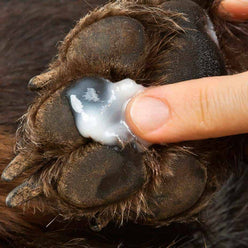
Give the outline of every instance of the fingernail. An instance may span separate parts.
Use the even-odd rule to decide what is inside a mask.
[[[248,20],[248,0],[222,0],[218,8],[218,12],[220,16],[224,19],[232,21],[244,21]]]
[[[130,109],[130,114],[131,120],[136,127],[140,132],[144,133],[148,133],[158,129],[164,125],[167,121],[169,118],[170,113],[169,108],[164,102],[159,99],[151,97],[143,96],[139,97],[137,97],[133,102]]]

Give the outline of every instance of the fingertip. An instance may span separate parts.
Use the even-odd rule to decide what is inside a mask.
[[[170,116],[170,110],[168,104],[164,101],[158,97],[145,94],[141,94],[130,101],[126,109],[126,121],[133,133],[140,138],[149,142],[154,141],[155,135],[152,134],[165,125],[168,120]],[[160,142],[160,140],[156,138],[156,142]]]
[[[219,16],[223,19],[230,21],[234,21],[238,22],[247,21],[248,19],[248,1],[246,0],[222,0],[217,9],[217,12]]]
[[[133,122],[131,115],[133,103],[135,99],[137,96],[135,97],[129,101],[126,107],[125,112],[125,120],[128,126],[133,133],[141,138],[142,134],[139,129],[138,130],[136,126]]]

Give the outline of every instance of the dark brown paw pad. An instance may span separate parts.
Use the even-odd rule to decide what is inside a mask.
[[[105,146],[100,147],[96,147],[88,151],[85,155],[80,157],[76,156],[70,158],[70,160],[63,168],[57,187],[59,195],[66,201],[76,206],[83,208],[89,208],[106,205],[126,199],[134,194],[141,189],[145,182],[147,174],[142,155],[130,147],[120,151],[116,151],[112,148]]]
[[[132,67],[138,64],[144,54],[146,42],[145,31],[143,25],[135,19],[125,16],[114,16],[112,17],[107,17],[87,27],[76,35],[69,46],[67,53],[67,59],[84,60],[97,66],[99,61],[111,64],[117,67],[118,65],[125,66],[128,71],[128,67],[133,71]]]

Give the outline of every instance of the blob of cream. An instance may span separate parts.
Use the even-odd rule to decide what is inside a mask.
[[[126,79],[113,83],[106,79],[94,77],[86,77],[77,81],[66,90],[66,95],[69,101],[75,121],[76,126],[79,132],[83,137],[92,139],[97,142],[99,142],[104,145],[116,146],[116,145],[121,147],[127,143],[135,143],[139,140],[130,130],[125,120],[125,109],[129,100],[136,95],[146,89],[142,85],[136,84],[136,82],[130,79]]]

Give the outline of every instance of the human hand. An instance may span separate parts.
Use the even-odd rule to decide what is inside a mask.
[[[222,0],[217,9],[217,14],[224,19],[231,21],[244,21],[248,20],[248,1],[246,0]]]
[[[126,119],[132,131],[141,138],[153,143],[168,143],[189,140],[194,140],[219,137],[223,136],[239,134],[248,132],[248,72],[237,75],[198,79],[165,86],[152,87],[136,97],[128,104],[126,112]],[[235,21],[241,21],[248,20],[248,1],[242,0],[223,0],[217,9],[219,15],[223,18]]]
[[[128,104],[126,115],[127,121],[133,132],[143,139],[153,143],[167,143],[191,140],[203,139],[244,133],[248,132],[248,72],[236,75],[206,78],[188,81],[175,84],[155,87],[151,87],[135,98]]]

